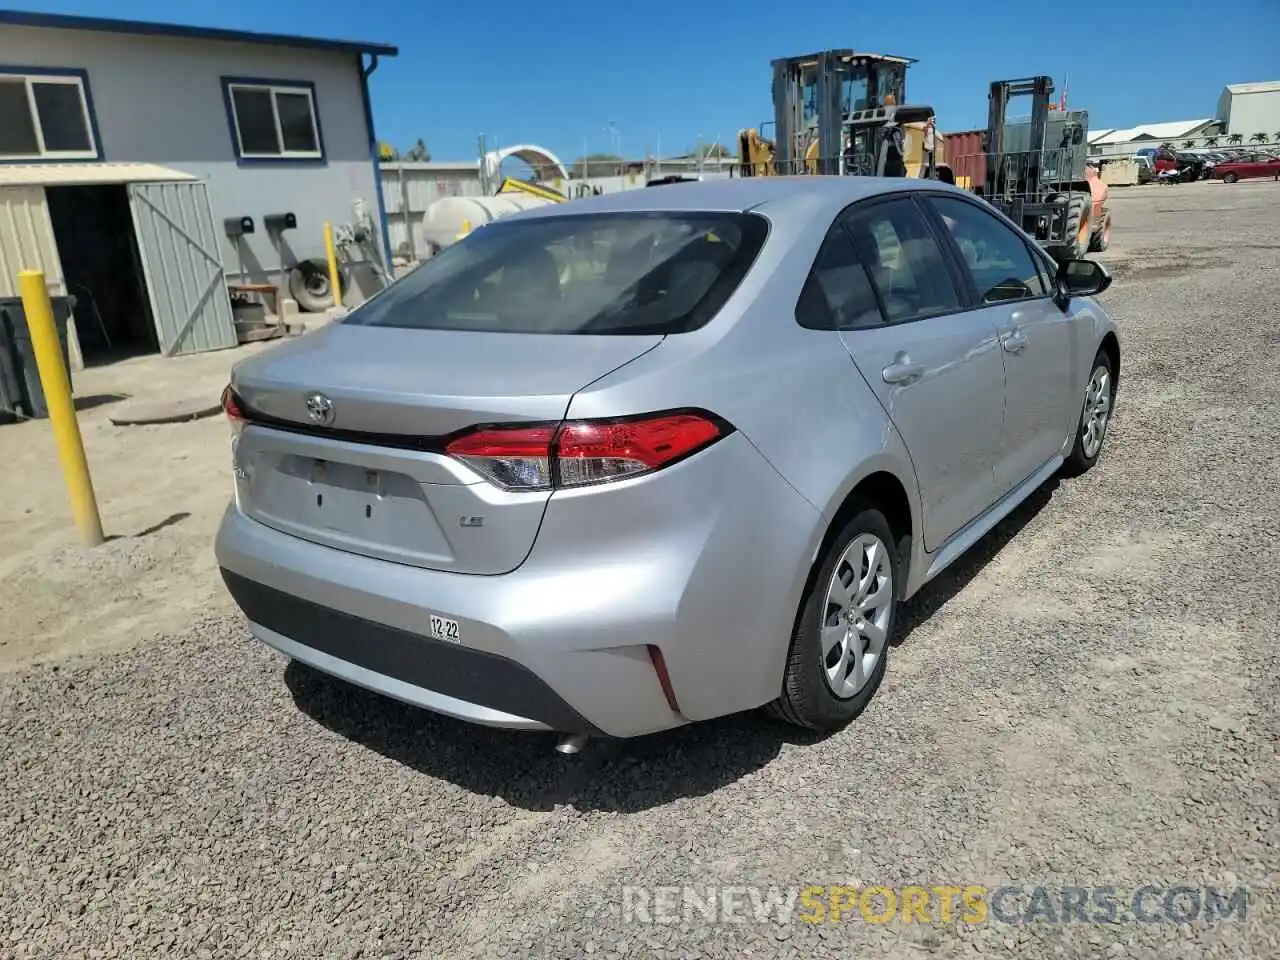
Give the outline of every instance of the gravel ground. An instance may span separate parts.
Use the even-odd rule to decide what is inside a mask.
[[[548,739],[472,728],[396,705],[278,660],[253,642],[222,604],[174,635],[0,672],[0,877],[0,957],[941,957],[1280,957],[1280,921],[1273,901],[1280,882],[1280,687],[1276,647],[1280,453],[1280,187],[1266,182],[1116,190],[1115,285],[1106,298],[1119,318],[1126,348],[1118,412],[1101,465],[1082,479],[1048,486],[912,603],[881,694],[858,723],[829,739],[802,738],[751,715],[628,743],[596,742],[575,759],[553,754]],[[772,916],[714,923],[678,906],[673,923],[647,922],[628,888],[641,888],[659,921],[659,886],[767,891],[829,884],[1038,886],[1118,889],[1119,923],[783,923]],[[1211,922],[1186,910],[1147,924],[1126,917],[1129,893],[1144,885],[1251,889],[1246,915]]]

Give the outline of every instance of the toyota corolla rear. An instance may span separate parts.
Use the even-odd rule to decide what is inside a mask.
[[[767,221],[751,213],[648,213],[547,216],[493,225],[478,231],[330,327],[237,365],[223,401],[233,432],[234,499],[219,531],[217,554],[227,586],[259,639],[287,655],[357,684],[459,718],[495,726],[628,736],[759,705],[774,696],[782,653],[742,638],[767,632],[785,637],[790,617],[770,588],[770,550],[801,551],[813,513],[724,415],[676,394],[660,407],[633,410],[611,401],[610,383],[640,359],[661,366],[665,342],[702,328],[731,302],[765,242]],[[575,414],[575,397],[591,387],[592,420]]]

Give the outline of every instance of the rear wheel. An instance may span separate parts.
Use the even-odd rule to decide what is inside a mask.
[[[891,529],[882,512],[869,504],[860,505],[826,551],[799,612],[785,669],[781,696],[766,708],[772,715],[789,723],[812,730],[836,730],[859,715],[874,696],[883,678],[896,614],[898,582],[901,566]]]
[[[1237,182],[1239,178],[1238,174],[1232,172],[1228,172],[1223,176],[1223,180],[1225,183],[1232,184]]]

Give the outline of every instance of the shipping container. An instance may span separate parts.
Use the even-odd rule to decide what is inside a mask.
[[[955,175],[957,185],[970,190],[985,184],[987,161],[982,142],[986,130],[971,130],[944,134],[947,163]]]

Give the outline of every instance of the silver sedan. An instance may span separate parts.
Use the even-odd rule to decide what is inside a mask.
[[[483,227],[329,327],[237,364],[223,401],[233,432],[234,493],[215,546],[225,582],[257,638],[288,656],[366,688],[470,722],[575,735],[633,736],[760,706],[804,728],[836,729],[863,710],[885,675],[897,608],[1056,472],[1085,472],[1099,459],[1119,380],[1120,346],[1113,322],[1093,298],[1111,282],[1103,267],[1085,260],[1056,264],[981,198],[929,180],[799,177],[672,185],[544,207]]]

